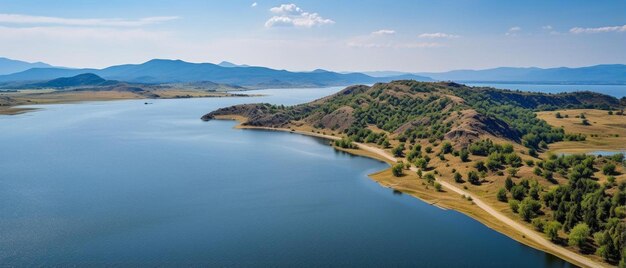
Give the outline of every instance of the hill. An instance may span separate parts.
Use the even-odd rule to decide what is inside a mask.
[[[23,61],[16,60],[0,57],[0,75],[4,75],[9,74],[20,72],[33,68],[40,68],[53,67],[45,63],[39,62],[32,63]]]
[[[46,82],[30,84],[22,86],[25,88],[63,88],[80,87],[91,86],[95,87],[100,86],[107,86],[116,84],[120,83],[117,81],[105,80],[97,75],[90,73],[86,73],[70,77],[64,77],[51,80]]]
[[[483,82],[516,83],[544,83],[567,84],[626,84],[626,65],[620,64],[607,64],[576,68],[570,68],[564,67],[543,69],[534,67],[528,68],[504,67],[481,70],[457,70],[440,73],[418,73],[424,75],[439,80],[463,82]]]
[[[39,81],[72,76],[84,73],[93,73],[106,79],[140,83],[184,83],[204,81],[211,81],[217,83],[243,86],[252,88],[283,87],[317,87],[382,82],[394,80],[394,77],[377,78],[358,73],[350,73],[344,74],[328,71],[304,72],[292,72],[284,70],[278,70],[262,67],[225,67],[209,63],[191,63],[178,60],[168,60],[156,59],[140,64],[130,64],[113,66],[102,69],[72,69],[50,68],[36,68],[13,74],[0,76],[0,82],[21,81]]]
[[[505,139],[537,149],[541,142],[550,143],[564,139],[564,133],[549,126],[546,122],[536,119],[534,110],[551,110],[561,107],[575,108],[580,107],[591,108],[596,107],[607,108],[620,106],[619,100],[613,97],[591,92],[566,93],[553,95],[549,94],[521,92],[482,87],[470,87],[460,84],[443,82],[429,83],[404,80],[370,86],[351,86],[331,96],[306,104],[290,107],[279,107],[263,104],[242,105],[221,109],[205,115],[203,119],[209,119],[215,116],[233,114],[248,117],[247,125],[256,126],[287,128],[303,124],[347,134],[358,142],[373,132],[368,130],[373,126],[386,136],[403,141],[421,139],[439,140],[446,139],[457,142],[461,147],[479,139],[487,137]]]
[[[549,147],[560,141],[578,142],[578,147],[593,144],[598,136],[614,139],[621,132],[601,133],[607,126],[590,129],[584,133],[572,133],[564,131],[563,124],[569,129],[586,128],[585,115],[589,115],[589,124],[606,124],[612,128],[626,129],[626,118],[618,99],[597,93],[585,92],[554,94],[520,92],[484,87],[472,87],[450,82],[429,83],[412,81],[394,81],[370,86],[351,86],[333,95],[308,103],[289,107],[266,104],[245,104],[219,109],[204,115],[201,120],[224,119],[238,119],[244,127],[260,127],[322,136],[334,140],[333,146],[352,152],[384,159],[393,165],[390,169],[372,175],[378,182],[397,191],[427,199],[429,203],[459,210],[524,243],[533,245],[528,236],[560,256],[597,255],[590,258],[615,265],[626,258],[624,239],[626,224],[626,171],[623,153],[608,156],[552,154]],[[558,118],[552,126],[537,116],[538,111],[562,109],[566,107],[570,110],[560,112],[571,117],[565,122]],[[596,115],[609,115],[609,111],[596,109],[619,109],[610,113],[610,118],[601,122]],[[572,110],[580,108],[597,108],[593,110]],[[539,113],[544,119],[547,113]],[[595,263],[586,259],[585,263]]]

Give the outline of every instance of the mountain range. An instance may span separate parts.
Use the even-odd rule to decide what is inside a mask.
[[[243,67],[229,63],[221,63],[229,67],[208,63],[193,63],[177,60],[154,59],[141,64],[129,64],[113,66],[102,69],[78,69],[56,68],[35,68],[12,74],[0,76],[0,82],[13,82],[40,81],[73,76],[86,73],[91,73],[108,80],[115,80],[134,83],[183,83],[205,81],[256,88],[279,87],[311,87],[334,86],[357,84],[370,84],[378,82],[386,82],[401,79],[411,79],[421,81],[428,81],[432,79],[415,75],[404,75],[400,77],[390,77],[378,78],[359,73],[349,73],[345,74],[322,70],[318,70],[311,72],[292,72],[284,70],[278,70],[262,67]]]
[[[546,83],[550,84],[554,83],[561,84],[626,84],[626,65],[622,64],[606,64],[584,67],[574,68],[562,67],[545,69],[534,67],[527,68],[505,67],[481,70],[457,70],[439,73],[416,73],[419,75],[427,76],[437,80],[461,82],[522,83],[533,83],[537,84]]]
[[[45,63],[39,62],[32,63],[23,61],[16,60],[0,57],[0,75],[4,75],[24,71],[33,68],[48,68],[53,66]]]
[[[499,83],[558,84],[626,84],[626,64],[611,64],[574,68],[563,67],[546,69],[534,67],[525,68],[515,67],[503,67],[480,70],[457,70],[437,73],[433,72],[413,73],[393,71],[358,72],[336,72],[320,69],[308,72],[294,72],[263,67],[236,64],[225,61],[218,64],[206,63],[192,63],[179,60],[155,59],[139,64],[131,64],[117,65],[101,69],[82,68],[78,69],[55,67],[40,62],[32,63],[0,58],[0,83],[5,85],[22,84],[30,84],[89,73],[99,76],[106,80],[114,80],[132,83],[147,83],[152,84],[209,82],[255,88],[284,87],[310,87],[339,86],[355,84],[369,84],[399,80],[434,81],[452,81],[464,83],[478,82]]]

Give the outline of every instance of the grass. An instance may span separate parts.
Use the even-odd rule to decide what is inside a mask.
[[[550,151],[556,153],[584,153],[598,150],[613,151],[626,150],[626,116],[620,115],[609,115],[608,111],[591,109],[582,109],[580,110],[567,110],[543,112],[537,113],[538,118],[543,119],[551,125],[557,127],[563,127],[566,133],[581,133],[587,135],[586,141],[577,142],[567,141],[550,144]],[[582,113],[591,125],[582,125],[582,118],[578,118]],[[557,111],[564,118],[556,118]]]

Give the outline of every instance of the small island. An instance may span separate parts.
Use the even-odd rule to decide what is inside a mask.
[[[583,267],[599,267],[625,264],[626,216],[626,172],[623,152],[626,148],[626,100],[591,92],[549,94],[504,90],[487,87],[472,87],[450,82],[420,82],[404,80],[365,86],[351,86],[335,94],[309,103],[293,106],[279,106],[267,104],[246,104],[219,109],[203,116],[201,120],[228,119],[240,121],[239,128],[255,128],[293,132],[330,139],[337,149],[382,160],[390,164],[390,168],[370,176],[380,184],[414,196],[439,207],[457,210],[522,243],[553,254]],[[587,153],[600,150],[615,152],[601,155]]]

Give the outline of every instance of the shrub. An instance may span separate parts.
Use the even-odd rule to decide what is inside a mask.
[[[461,183],[463,182],[462,177],[462,176],[459,172],[455,172],[453,176],[454,176],[454,181],[457,183]]]
[[[580,248],[586,243],[586,241],[590,234],[590,230],[589,226],[585,223],[580,223],[573,227],[568,237],[568,244],[571,246],[576,246]]]
[[[602,168],[602,170],[603,174],[608,175],[613,175],[615,174],[616,166],[612,163],[606,163]]]
[[[434,186],[436,190],[436,191],[441,192],[442,190],[442,185],[440,183],[436,182],[435,181]]]
[[[558,238],[558,232],[562,227],[561,223],[560,223],[557,221],[551,221],[544,224],[544,232],[548,238],[552,241],[556,241]]]
[[[398,163],[392,167],[392,172],[393,176],[398,177],[402,176],[403,175],[403,171],[404,167],[403,163]]]
[[[480,179],[478,173],[475,171],[470,171],[467,176],[468,178],[467,180],[471,183],[476,185],[480,184]]]
[[[511,209],[514,213],[518,213],[518,211],[520,203],[518,200],[512,199],[513,200],[509,200],[509,202],[508,202]]]
[[[508,200],[507,196],[507,192],[504,188],[500,188],[498,192],[497,193],[497,199],[502,202],[507,202]]]

